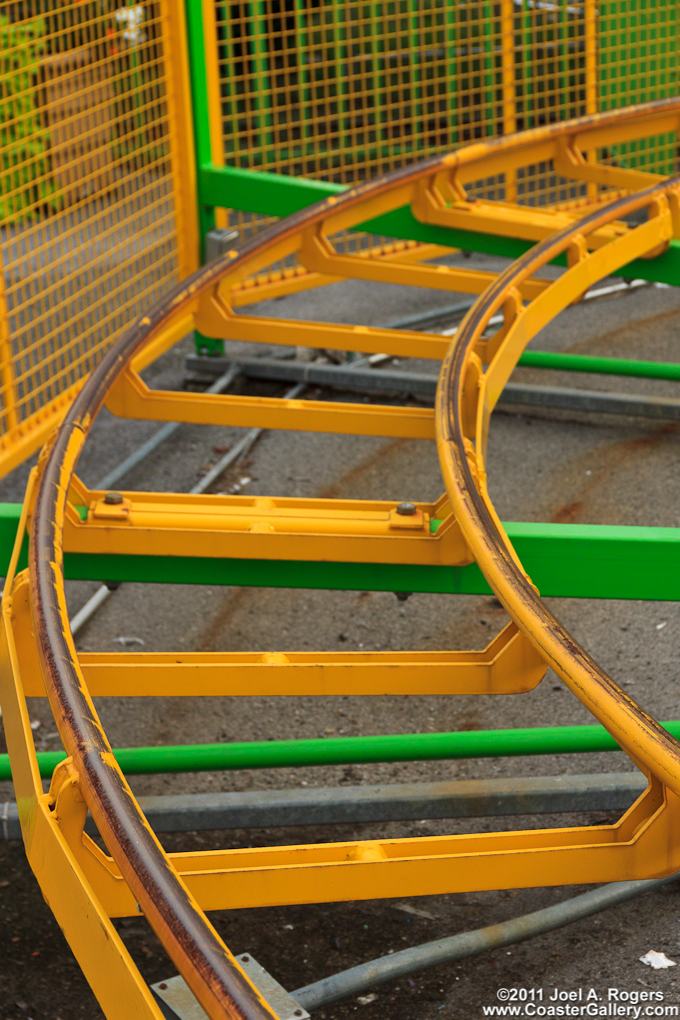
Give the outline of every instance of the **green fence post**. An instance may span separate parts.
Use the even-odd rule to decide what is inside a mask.
[[[195,158],[198,170],[201,166],[211,162],[210,126],[209,122],[204,30],[201,3],[196,0],[186,0],[186,17],[193,120],[194,120]],[[199,224],[201,243],[201,258],[204,259],[204,250],[205,234],[215,226],[214,208],[200,204],[200,199],[196,196],[199,203]]]
[[[187,0],[185,4],[192,108],[194,125],[195,155],[198,181],[201,167],[211,164],[211,141],[208,105],[208,89],[205,47],[205,36],[202,9],[200,0]],[[205,261],[205,238],[207,233],[215,227],[215,207],[206,205],[201,202],[200,193],[197,194],[201,262]],[[218,356],[224,354],[224,341],[205,337],[196,330],[194,334],[197,353]]]

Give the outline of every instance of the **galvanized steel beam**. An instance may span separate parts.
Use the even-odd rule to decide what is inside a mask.
[[[647,782],[639,772],[593,774],[426,783],[412,783],[281,790],[267,790],[139,797],[139,804],[155,832],[168,832],[352,824],[434,819],[565,813],[623,811],[644,791]],[[22,838],[16,803],[5,802],[0,805],[0,837],[6,840]],[[97,835],[96,827],[89,816],[84,830],[91,835]]]
[[[298,381],[340,390],[375,393],[396,393],[415,396],[421,399],[434,402],[438,377],[431,374],[391,369],[351,369],[350,365],[325,365],[270,358],[234,358],[242,375],[252,378],[284,381]],[[680,401],[669,398],[650,396],[640,397],[630,394],[512,382],[507,382],[499,398],[498,405],[515,404],[531,407],[551,408],[668,420],[680,420]],[[185,365],[190,370],[212,375],[224,370],[230,359],[216,357],[188,356]]]

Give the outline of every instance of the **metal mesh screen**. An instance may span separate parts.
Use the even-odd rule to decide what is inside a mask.
[[[677,4],[671,0],[617,0],[596,5],[595,0],[513,0],[488,3],[459,0],[395,0],[383,3],[341,2],[337,0],[259,0],[253,3],[215,4],[217,62],[225,164],[350,184],[481,138],[511,132],[673,94],[678,89]],[[536,205],[569,205],[596,196],[600,188],[562,179],[548,162],[468,186],[471,196]],[[588,157],[668,175],[676,171],[678,142],[676,134],[639,141]],[[264,217],[248,218],[249,233],[265,223]]]
[[[59,0],[5,1],[0,3],[0,249],[3,276],[0,285],[0,471],[4,471],[36,447],[87,374],[120,331],[192,267],[187,230],[193,211],[185,207],[177,158],[177,137],[181,127],[174,93],[180,81],[169,74],[172,6],[150,0],[125,7],[120,0],[85,0],[73,4]]]
[[[519,0],[486,3],[445,0],[394,0],[388,3],[362,3],[333,0],[261,0],[255,3],[215,4],[217,62],[226,165],[316,178],[349,184],[479,139],[594,112],[596,108],[596,11],[593,0],[557,0],[553,3]],[[527,167],[518,173],[481,182],[468,189],[473,196],[545,204],[557,185],[550,167]],[[260,221],[249,220],[249,230]]]
[[[595,17],[594,0],[543,2],[516,0],[487,3],[446,0],[397,0],[387,3],[340,2],[336,0],[261,0],[255,3],[215,4],[215,47],[226,164],[350,184],[476,140],[579,115],[596,108],[594,59],[587,60],[589,22],[591,51],[594,47]],[[475,183],[467,191],[477,197],[545,204],[556,189],[551,167],[528,167],[514,174]],[[243,225],[242,236],[266,225],[266,218],[254,216]],[[243,219],[231,210],[228,221],[241,229]],[[587,89],[588,69],[592,88]]]
[[[487,26],[481,4],[404,2],[385,4],[262,0],[256,3],[218,4],[216,10],[223,100],[225,151],[228,164],[348,182],[366,178],[449,147],[454,142],[497,133],[498,117],[494,93],[498,78],[499,22]],[[460,82],[456,90],[449,88],[454,77]]]
[[[587,50],[587,8],[584,0],[574,2],[534,3],[525,1],[514,5],[514,94],[516,129],[521,130],[584,115],[593,111],[588,103]]]
[[[188,86],[178,71],[184,39],[179,0],[0,0],[0,474],[38,446],[93,365],[123,327],[195,265],[195,194],[185,154],[192,149],[186,109]],[[486,3],[457,0],[396,0],[375,3],[335,0],[262,0],[225,4],[214,0],[215,34],[206,36],[207,58],[215,63],[226,164],[351,183],[478,139],[671,94],[678,89],[677,3],[664,0],[502,0]],[[470,194],[537,205],[574,202],[598,190],[563,181],[548,163],[475,183]],[[672,174],[678,166],[678,140],[675,134],[621,145],[596,157],[621,165]],[[227,218],[246,235],[258,230],[266,219],[232,210]]]
[[[599,4],[599,85],[600,107],[604,110],[676,95],[680,84],[679,13],[678,3],[667,0],[618,0]],[[678,171],[678,138],[676,132],[628,143],[599,154],[601,159],[627,167],[669,175]]]

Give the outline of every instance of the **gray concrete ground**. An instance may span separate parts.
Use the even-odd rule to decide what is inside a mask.
[[[78,636],[78,649],[114,651],[120,635],[140,637],[146,650],[310,650],[483,648],[506,621],[505,612],[489,597],[417,594],[402,604],[390,593],[272,590],[128,584],[119,589]],[[494,414],[489,452],[490,489],[502,519],[678,527],[680,427],[604,416],[512,410]],[[330,1020],[360,1013],[370,1020],[423,1020],[434,1016],[478,1020],[502,987],[542,987],[546,999],[557,989],[660,990],[669,1004],[680,1004],[673,969],[652,971],[638,960],[650,948],[680,961],[677,889],[672,885],[657,893],[537,940],[385,986],[369,1004],[351,1000],[319,1012]],[[248,740],[589,723],[589,714],[552,673],[536,691],[513,697],[101,699],[98,707],[113,746]],[[582,887],[446,895],[408,902],[422,913],[407,913],[394,901],[240,911],[215,917],[233,950],[251,952],[289,989],[396,948],[502,920],[571,896]],[[215,488],[247,476],[245,494],[430,500],[443,491],[434,442],[266,432],[243,467]],[[677,717],[680,605],[670,603],[550,599],[551,607],[588,651],[658,719]],[[132,786],[138,794],[227,790],[624,770],[633,767],[622,753],[133,777]],[[677,361],[680,291],[649,288],[569,309],[535,341],[542,349]],[[422,822],[163,837],[168,848],[246,846],[384,836],[424,835],[600,822],[602,818],[559,816]],[[267,303],[257,310],[263,314],[374,324],[455,301],[457,295],[352,282]],[[0,998],[1,1019],[101,1016],[90,994],[67,964],[68,951],[54,934],[53,1006],[46,1006],[28,972],[33,942],[23,931],[9,949],[16,966],[4,976],[10,999]],[[185,426],[121,484],[132,490],[186,491],[242,430]],[[159,427],[153,423],[121,422],[104,412],[96,424],[80,465],[83,478],[93,483]],[[526,380],[676,397],[675,385],[658,381],[558,374],[521,369],[516,376]],[[141,922],[120,923],[125,939],[150,982],[174,972]],[[181,383],[187,340],[148,373],[155,386],[174,387]],[[60,746],[46,705],[31,703],[39,749]],[[27,467],[0,483],[0,500],[20,500]],[[68,584],[69,604],[75,612],[98,586],[82,582]],[[31,896],[32,881],[14,848],[4,853]],[[500,263],[475,255],[469,264],[492,268]],[[0,800],[12,794],[7,784],[0,786]]]

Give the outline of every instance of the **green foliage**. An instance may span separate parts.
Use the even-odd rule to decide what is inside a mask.
[[[5,15],[0,14],[0,222],[14,222],[25,209],[24,215],[31,215],[28,208],[47,199],[54,191],[54,183],[49,179],[48,132],[42,125],[38,108],[37,86],[39,63],[44,53],[44,41],[45,27],[43,19],[35,18],[29,21],[11,23]]]

